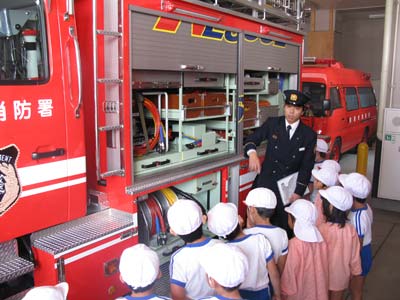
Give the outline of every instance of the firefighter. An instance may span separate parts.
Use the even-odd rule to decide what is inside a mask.
[[[285,97],[284,116],[268,118],[256,131],[245,139],[244,153],[249,159],[249,169],[258,173],[253,184],[253,188],[258,187],[265,187],[274,191],[277,197],[277,204],[276,211],[271,221],[273,224],[281,227],[287,231],[290,238],[293,234],[288,225],[288,219],[287,214],[284,210],[284,205],[278,189],[277,181],[298,171],[297,183],[294,192],[289,198],[289,203],[301,198],[305,192],[310,179],[315,160],[315,154],[314,150],[316,145],[317,135],[311,128],[301,122],[300,118],[304,110],[304,106],[309,99],[305,94],[295,90],[288,90],[284,91]],[[268,142],[264,160],[262,166],[256,151],[256,147],[265,140]]]

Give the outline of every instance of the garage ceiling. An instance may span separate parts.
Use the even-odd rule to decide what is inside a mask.
[[[386,1],[384,0],[310,0],[310,2],[314,4],[317,8],[322,9],[330,8],[341,9],[354,9],[358,8],[379,7],[384,7]]]

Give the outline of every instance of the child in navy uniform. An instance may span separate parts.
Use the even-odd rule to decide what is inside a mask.
[[[286,231],[281,228],[271,224],[270,219],[274,213],[277,203],[276,196],[272,190],[265,188],[255,188],[249,192],[244,202],[247,206],[247,225],[249,228],[242,230],[246,234],[254,234],[261,233],[267,238],[271,245],[274,253],[274,260],[278,267],[280,273],[281,275],[285,264],[288,251],[288,239]]]
[[[362,292],[366,277],[370,270],[372,263],[372,252],[371,247],[372,233],[373,213],[371,207],[366,202],[371,190],[371,183],[364,175],[357,173],[353,173],[349,174],[342,174],[339,176],[339,180],[343,187],[353,195],[353,205],[348,217],[356,230],[360,241],[361,249],[361,254],[360,252],[361,259],[362,273],[358,276],[354,276],[351,281],[351,287],[352,299],[358,300],[362,299]]]
[[[119,266],[121,281],[125,283],[131,289],[131,294],[117,299],[118,300],[137,300],[141,299],[152,300],[159,300],[170,299],[153,294],[153,288],[156,281],[162,275],[159,268],[159,258],[155,251],[152,250],[144,244],[138,244],[124,250],[121,256]]]
[[[185,241],[186,245],[177,251],[171,256],[170,265],[170,275],[171,297],[175,300],[198,299],[216,294],[214,290],[210,287],[205,279],[206,277],[204,269],[200,265],[199,258],[205,249],[220,241],[208,238],[203,235],[202,226],[206,219],[206,216],[202,214],[200,206],[193,201],[184,199],[186,200],[177,200],[168,210],[167,216],[171,234],[177,235]]]
[[[246,278],[248,271],[248,262],[247,258],[239,248],[228,244],[218,243],[206,249],[200,259],[200,263],[207,274],[207,279],[210,287],[214,288],[217,294],[216,296],[212,296],[204,299],[215,300],[228,299],[241,299],[239,291],[239,287]]]
[[[273,300],[280,300],[280,275],[274,260],[274,254],[271,246],[268,240],[262,234],[246,235],[243,232],[240,225],[236,206],[232,203],[217,203],[208,213],[208,227],[214,234],[227,240],[229,244],[239,247],[246,256],[249,262],[249,272],[241,286],[239,291],[242,298],[252,300],[269,300],[269,278],[271,278],[273,288],[275,292]]]

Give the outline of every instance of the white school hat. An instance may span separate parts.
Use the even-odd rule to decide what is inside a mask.
[[[359,173],[354,172],[354,173],[347,174],[343,174],[339,175],[339,180],[343,187],[350,192],[353,196],[361,199],[365,199],[367,198],[371,191],[371,184],[367,177]]]
[[[302,199],[298,199],[289,206],[285,208],[285,211],[289,213],[295,217],[294,229],[294,233],[296,237],[303,241],[310,242],[319,242],[324,241],[320,233],[315,224],[317,217],[317,210],[314,204],[307,200]]]
[[[329,149],[329,147],[325,140],[321,139],[317,139],[317,144],[316,151],[323,153],[327,153]]]
[[[352,206],[353,202],[353,198],[351,194],[347,190],[340,186],[334,186],[330,187],[325,190],[319,190],[320,195],[329,201],[329,203],[333,205],[336,208],[342,211],[346,211],[349,210]]]
[[[340,173],[341,169],[341,167],[339,163],[337,161],[333,160],[326,160],[321,163],[320,168],[331,168],[337,172],[338,173]]]
[[[159,260],[158,256],[155,251],[151,250],[150,248],[143,244],[138,244],[124,250],[121,256],[119,266],[120,273],[123,281],[134,289],[142,287],[146,287],[151,284],[156,280],[159,273]]]
[[[313,169],[312,172],[313,177],[324,184],[325,185],[329,187],[332,186],[336,185],[338,178],[337,172],[331,168],[323,168],[319,169]]]
[[[221,286],[229,288],[235,287],[241,284],[245,279],[249,269],[247,257],[243,253],[237,246],[225,244],[226,243],[217,243],[209,247],[206,247],[200,258],[200,264],[208,275],[220,284]]]
[[[277,201],[275,193],[271,190],[266,188],[260,187],[261,188],[256,188],[251,190],[246,197],[245,201],[242,202],[248,206],[271,209],[275,209],[277,204]]]
[[[169,225],[174,232],[179,235],[184,235],[189,234],[196,230],[202,223],[202,212],[200,206],[192,200],[186,200],[178,199],[168,210],[167,216]]]
[[[208,212],[207,217],[208,215],[208,220],[207,224],[210,231],[220,237],[225,237],[234,231],[238,224],[238,211],[236,206],[232,203],[218,203]]]
[[[32,289],[24,296],[23,300],[65,300],[69,289],[69,285],[65,282],[62,282],[54,286],[46,286],[36,287]]]

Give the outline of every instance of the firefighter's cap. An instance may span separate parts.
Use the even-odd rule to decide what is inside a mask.
[[[285,99],[285,104],[287,104],[302,107],[307,103],[310,99],[307,95],[299,91],[295,90],[286,90],[284,91]]]
[[[209,247],[206,247],[200,257],[200,264],[203,268],[209,277],[213,278],[221,286],[228,288],[232,288],[241,284],[245,279],[249,269],[247,256],[236,246],[223,243],[217,243]]]
[[[198,204],[191,200],[185,199],[178,199],[168,210],[167,216],[169,225],[172,230],[178,235],[186,235],[191,233],[195,231],[202,224],[203,220],[202,210]]]
[[[67,282],[62,282],[54,286],[44,286],[36,287],[32,289],[24,296],[23,300],[65,300],[69,289],[69,286]]]
[[[132,288],[134,289],[146,287],[153,283],[157,279],[159,272],[159,259],[157,254],[147,246],[143,244],[138,244],[124,250],[122,254],[120,259],[119,268],[122,280]]]
[[[239,222],[238,213],[237,207],[232,203],[217,203],[207,214],[208,218],[208,222],[207,222],[209,230],[216,235],[224,238],[234,231],[237,226]]]
[[[271,190],[266,188],[260,187],[261,188],[256,188],[251,190],[248,194],[244,202],[247,206],[270,209],[275,209],[277,204],[277,201],[275,193]]]
[[[371,184],[367,177],[359,173],[354,172],[354,173],[347,174],[343,174],[339,175],[339,180],[343,187],[350,192],[353,196],[358,198],[361,199],[366,199],[370,193],[371,191]]]

